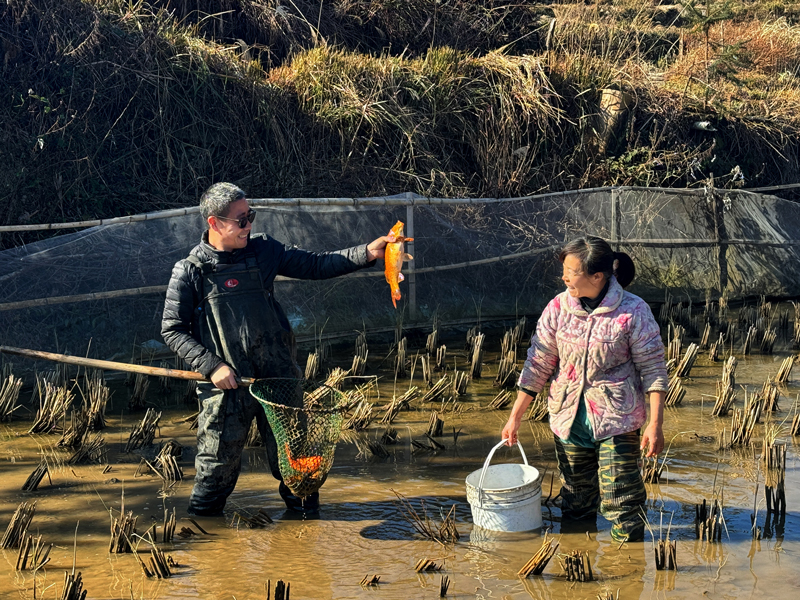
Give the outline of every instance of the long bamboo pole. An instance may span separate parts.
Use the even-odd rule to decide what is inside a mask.
[[[201,373],[174,369],[148,366],[72,356],[40,351],[4,346],[0,346],[0,352],[4,353],[32,358],[107,370],[128,372],[187,380],[208,381]],[[240,385],[252,385],[256,380],[252,378],[242,377],[236,379]]]

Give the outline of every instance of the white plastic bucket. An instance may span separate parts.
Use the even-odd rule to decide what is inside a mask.
[[[525,464],[502,464],[489,466],[496,450],[506,443],[504,439],[491,450],[482,468],[471,473],[466,479],[467,498],[470,505],[474,524],[484,529],[493,531],[514,532],[532,531],[542,526],[541,508],[541,484],[539,471],[528,464],[527,458],[521,444],[516,442]]]

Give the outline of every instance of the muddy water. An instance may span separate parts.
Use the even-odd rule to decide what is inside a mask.
[[[89,598],[264,598],[267,580],[291,583],[291,598],[438,598],[441,574],[416,575],[414,563],[425,556],[443,564],[450,581],[449,598],[590,598],[609,590],[623,599],[663,597],[689,598],[796,597],[800,584],[800,486],[797,446],[788,440],[786,490],[789,512],[782,532],[773,527],[761,541],[751,541],[750,522],[757,485],[758,523],[764,528],[763,476],[751,450],[717,451],[718,438],[731,419],[711,418],[712,394],[722,367],[701,355],[686,384],[688,392],[681,406],[667,410],[665,434],[670,450],[662,482],[649,487],[649,519],[656,532],[661,521],[677,541],[678,572],[657,572],[651,542],[618,545],[610,539],[608,523],[598,516],[597,530],[562,533],[558,506],[543,505],[544,524],[560,539],[559,552],[588,551],[597,581],[584,583],[567,583],[554,557],[542,577],[520,580],[515,573],[541,546],[539,533],[497,534],[473,528],[465,493],[464,477],[479,467],[498,438],[508,411],[483,410],[497,392],[491,385],[497,367],[496,356],[488,357],[483,379],[471,382],[468,394],[459,399],[460,409],[445,411],[444,450],[435,454],[412,452],[411,439],[423,440],[432,407],[415,402],[394,421],[401,437],[386,460],[367,459],[352,440],[339,443],[335,465],[321,493],[323,507],[319,518],[305,519],[285,511],[260,449],[246,450],[243,472],[223,518],[197,520],[207,533],[161,546],[180,565],[170,580],[147,580],[133,556],[108,554],[110,514],[117,515],[122,503],[138,517],[137,530],[140,534],[163,519],[164,508],[177,509],[178,526],[198,530],[185,513],[193,475],[193,433],[181,419],[192,412],[176,398],[161,398],[154,384],[150,400],[164,407],[159,440],[175,439],[186,447],[181,463],[187,479],[166,489],[156,475],[135,475],[141,456],[122,452],[132,423],[142,414],[126,414],[127,389],[116,385],[105,436],[111,470],[103,474],[104,465],[56,467],[35,493],[18,491],[45,452],[52,460],[65,454],[53,448],[58,436],[24,436],[31,417],[25,413],[0,431],[0,528],[4,529],[20,501],[37,500],[37,512],[30,529],[54,545],[49,565],[36,575],[36,598],[60,598],[65,570],[80,570]],[[455,503],[461,542],[447,547],[422,539],[404,518],[392,489],[416,502],[424,498],[429,515],[437,517]],[[558,495],[558,479],[550,490],[550,474],[554,472],[553,443],[546,423],[525,422],[520,436],[531,463],[544,472],[543,497]],[[723,490],[727,529],[721,544],[699,543],[694,536],[694,503],[711,498],[714,487]],[[34,598],[34,578],[31,572],[14,572],[17,550],[0,550],[0,598]],[[740,359],[736,382],[755,388],[776,371],[787,350],[770,357],[752,356]],[[276,521],[264,529],[232,528],[234,511],[256,512],[261,507]],[[800,388],[800,371],[797,367],[774,418],[779,421],[794,414],[792,404]],[[390,399],[394,388],[392,373],[378,370],[377,358],[370,372],[382,375],[377,407]],[[520,461],[516,450],[503,449],[495,456],[498,462]],[[358,584],[365,575],[380,575],[379,586],[367,589]],[[374,424],[361,438],[378,438],[384,427]],[[407,390],[409,380],[397,381],[398,394]],[[459,364],[466,364],[466,354],[450,351],[450,357],[459,356]],[[374,344],[370,356],[387,352]],[[454,444],[452,429],[461,430]]]

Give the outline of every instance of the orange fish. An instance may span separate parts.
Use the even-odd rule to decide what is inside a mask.
[[[324,459],[322,456],[317,456],[301,457],[293,458],[290,449],[288,442],[285,446],[287,457],[291,467],[296,471],[312,474],[320,469],[323,463]]]
[[[401,295],[399,287],[399,282],[404,280],[401,270],[404,261],[412,260],[413,256],[405,252],[404,242],[409,241],[413,241],[413,238],[407,238],[403,236],[404,222],[398,220],[387,236],[393,240],[385,246],[385,277],[390,286],[393,303],[396,309],[396,301],[400,299]]]

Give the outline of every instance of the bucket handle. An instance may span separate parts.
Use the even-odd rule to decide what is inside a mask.
[[[483,484],[487,469],[495,452],[508,441],[508,439],[504,439],[493,447],[489,453],[484,463],[478,487],[478,492],[481,509],[483,506]],[[517,440],[517,446],[519,449],[525,465],[528,466],[528,461],[526,455],[520,442]]]

